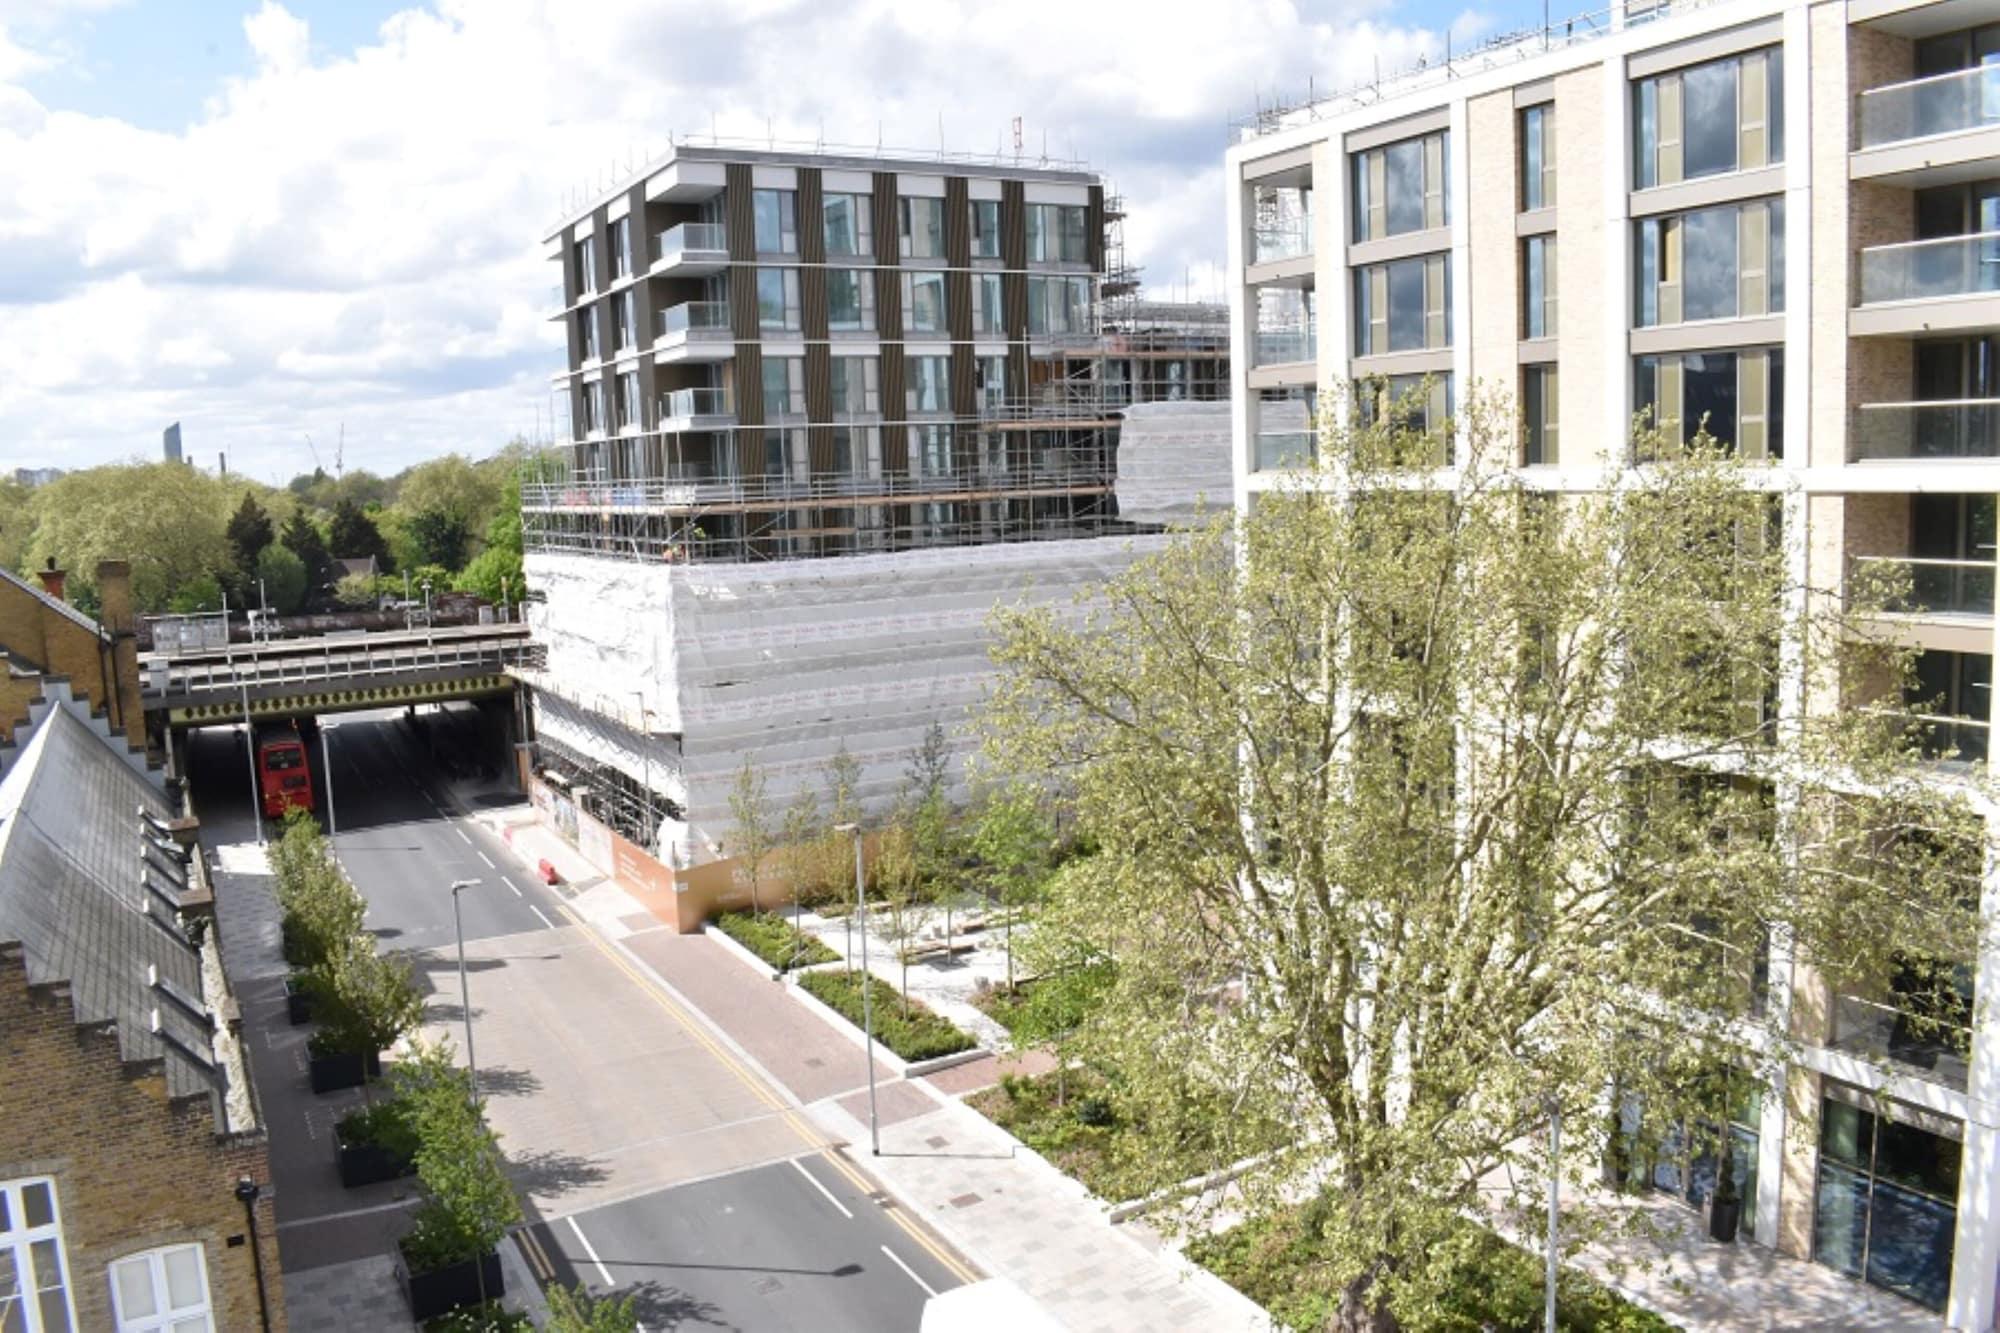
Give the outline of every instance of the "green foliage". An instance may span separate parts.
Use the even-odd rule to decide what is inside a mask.
[[[403,958],[379,954],[373,936],[358,931],[332,946],[323,958],[306,973],[306,982],[313,995],[323,1048],[357,1054],[378,1053],[416,1029],[422,1020],[423,998],[412,978],[410,966]]]
[[[27,507],[34,534],[26,542],[25,566],[39,568],[51,557],[70,574],[70,596],[82,607],[96,606],[95,569],[102,559],[130,560],[136,610],[143,612],[163,611],[190,581],[237,568],[225,529],[247,488],[238,479],[222,480],[192,467],[163,463],[105,466],[72,473],[34,491]]]
[[[920,1004],[897,994],[896,990],[872,975],[867,977],[871,995],[875,1033],[880,1042],[905,1061],[916,1062],[968,1050],[977,1044],[973,1038]],[[861,977],[859,972],[828,971],[801,973],[799,985],[859,1028],[864,1024]]]
[[[410,544],[411,556],[415,563],[437,566],[447,571],[460,569],[466,562],[471,535],[463,519],[453,512],[440,508],[425,508],[409,513],[403,528]]]
[[[546,1333],[635,1333],[639,1326],[636,1293],[594,1295],[582,1284],[572,1288],[553,1286],[545,1291],[551,1313]]]
[[[372,556],[376,559],[379,572],[388,574],[394,567],[390,549],[373,519],[356,503],[343,498],[336,504],[329,527],[328,542],[330,553],[336,559],[365,559]]]
[[[535,1326],[532,1319],[525,1313],[508,1309],[498,1301],[489,1301],[473,1306],[460,1308],[426,1321],[424,1333],[531,1333]],[[559,1326],[551,1322],[551,1330]]]
[[[484,533],[500,506],[503,477],[514,470],[510,467],[496,469],[475,464],[462,455],[454,453],[416,465],[405,472],[398,480],[394,508],[405,515],[437,514],[467,538],[476,533]]]
[[[1118,1202],[1145,1192],[1133,1186],[1131,1170],[1120,1157],[1140,1150],[1130,1123],[1116,1111],[1100,1080],[1079,1076],[1070,1080],[1066,1096],[1053,1075],[1033,1077],[1006,1074],[998,1087],[986,1089],[966,1099],[969,1106],[991,1119],[1103,1199]]]
[[[341,608],[351,610],[372,610],[378,605],[377,580],[362,574],[350,574],[342,577],[335,586],[333,596],[334,603]]]
[[[305,571],[305,605],[310,609],[324,604],[328,599],[334,571],[333,561],[319,527],[304,509],[300,507],[287,519],[280,533],[279,540],[283,546],[299,559]]]
[[[413,1271],[429,1271],[474,1258],[493,1249],[521,1216],[520,1204],[506,1175],[497,1139],[487,1124],[465,1073],[452,1065],[450,1044],[420,1042],[405,1063],[413,1067],[405,1082],[398,1081],[398,1098],[408,1098],[419,1142],[415,1158],[419,1185],[424,1199],[402,1244]]]
[[[247,576],[256,568],[258,558],[274,539],[274,529],[269,515],[253,494],[246,491],[225,529],[231,552],[233,568]]]
[[[304,811],[294,809],[287,812],[281,836],[271,845],[271,861],[275,882],[274,894],[281,911],[281,933],[284,956],[292,966],[309,971],[321,965],[360,931],[367,905],[331,858],[330,849],[316,822]]]
[[[404,1158],[413,1158],[418,1146],[418,1134],[412,1105],[406,1098],[392,1097],[349,1113],[337,1122],[336,1130],[339,1141],[351,1145],[373,1144]]]
[[[182,584],[173,594],[166,607],[168,611],[180,614],[221,611],[224,598],[223,589],[213,574],[203,573]]]
[[[308,572],[302,559],[285,545],[273,543],[265,547],[255,562],[255,573],[262,586],[253,590],[253,596],[262,595],[272,612],[281,615],[293,615],[303,609],[308,591]]]
[[[719,915],[713,924],[775,969],[783,970],[839,960],[839,956],[815,937],[797,929],[787,920],[772,913],[756,914],[729,911]]]
[[[764,775],[755,768],[751,757],[747,755],[732,784],[728,797],[728,806],[733,826],[730,840],[725,850],[735,858],[735,879],[749,888],[753,913],[761,911],[759,891],[765,865],[775,847],[776,835]]]
[[[491,546],[475,557],[450,584],[454,589],[473,593],[498,606],[504,601],[510,605],[518,605],[524,590],[523,564],[519,554]]]

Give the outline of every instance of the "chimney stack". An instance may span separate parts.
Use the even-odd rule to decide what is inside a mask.
[[[130,565],[125,560],[105,560],[99,562],[95,570],[100,602],[100,622],[105,629],[115,633],[127,633],[135,630]]]
[[[57,567],[55,559],[52,555],[48,560],[45,568],[37,572],[48,595],[60,601],[65,600],[66,571]]]

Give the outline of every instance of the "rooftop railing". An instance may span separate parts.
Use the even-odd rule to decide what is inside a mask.
[[[2000,291],[2000,230],[1866,248],[1860,252],[1861,301],[1862,305],[1943,298]]]
[[[1857,98],[1857,143],[1865,149],[2000,123],[2000,67],[1989,64],[1863,91]]]
[[[1052,451],[1051,455],[1010,466],[966,459],[956,468],[867,475],[850,472],[799,473],[788,470],[743,476],[700,462],[671,465],[645,480],[523,483],[523,507],[532,511],[689,510],[728,505],[768,505],[782,507],[904,497],[919,500],[971,490],[1024,491],[1072,489],[1105,490],[1115,479],[1108,463],[1092,454],[1077,456]]]

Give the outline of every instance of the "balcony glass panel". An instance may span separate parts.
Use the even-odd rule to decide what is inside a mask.
[[[1852,461],[1946,458],[1993,458],[2000,455],[2000,399],[1966,399],[1865,405],[1856,410],[1850,436]]]
[[[1870,90],[1857,98],[1859,145],[1866,148],[2000,123],[2000,65],[1985,65]]]
[[[656,258],[660,261],[670,260],[690,251],[726,252],[726,241],[723,227],[719,224],[697,223],[684,223],[657,233],[655,239]]]
[[[1861,251],[1861,304],[1930,299],[2000,291],[2000,231],[1867,248]]]
[[[1956,559],[1856,556],[1856,566],[1870,567],[1908,581],[1909,595],[1888,609],[1898,612],[1992,616],[1994,608],[1995,562]]]
[[[1255,438],[1254,471],[1268,471],[1312,466],[1316,458],[1316,436],[1311,430],[1261,432]]]
[[[730,327],[730,311],[726,302],[686,302],[656,313],[656,335],[663,337],[689,333],[720,332],[726,333]]]
[[[725,388],[690,388],[672,391],[668,396],[666,415],[670,418],[688,418],[700,416],[733,416],[729,390]]]
[[[1259,328],[1255,336],[1255,364],[1260,367],[1275,365],[1312,362],[1316,360],[1316,331],[1311,327],[1293,328]]]

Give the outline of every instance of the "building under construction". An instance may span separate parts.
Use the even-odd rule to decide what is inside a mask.
[[[523,483],[528,576],[543,598],[530,614],[550,652],[536,679],[540,799],[580,844],[594,823],[658,865],[680,894],[703,868],[731,861],[727,789],[745,761],[763,775],[774,806],[823,781],[827,761],[844,748],[860,765],[864,801],[886,802],[933,722],[964,748],[961,724],[989,682],[988,621],[994,606],[1025,601],[1064,604],[1148,550],[1205,487],[1223,505],[1229,482],[1227,411],[1210,401],[1227,378],[1225,319],[1176,306],[1177,321],[1149,331],[1118,245],[1119,206],[1093,174],[1076,167],[1006,161],[680,147],[549,234],[549,257],[559,265],[569,365],[556,382],[571,424],[562,473]],[[1148,397],[1181,402],[1138,411]]]

